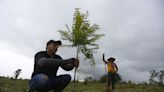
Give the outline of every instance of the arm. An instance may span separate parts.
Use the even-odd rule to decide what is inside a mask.
[[[104,63],[107,64],[108,62],[104,60]]]
[[[105,59],[105,54],[103,52],[103,61],[106,65],[108,63]]]
[[[74,64],[64,64],[66,65],[61,65],[61,68],[67,71],[69,71],[73,69],[74,68]]]
[[[43,67],[54,67],[61,66],[73,63],[74,59],[73,58],[62,60],[64,59],[58,59],[48,58],[42,57],[44,58],[40,58],[38,62],[38,66],[39,65]]]
[[[115,65],[116,69],[116,73],[118,70],[118,68],[116,64]]]
[[[74,67],[77,68],[79,67],[79,60],[78,59],[74,59],[73,63],[71,63],[64,65],[61,66],[63,69],[69,71],[73,69]]]

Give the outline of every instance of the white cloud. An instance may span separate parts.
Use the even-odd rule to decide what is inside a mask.
[[[1,76],[7,76],[14,77],[14,72],[18,69],[22,69],[22,73],[20,75],[21,78],[30,78],[31,75],[28,74],[31,74],[33,70],[33,66],[30,66],[34,63],[32,62],[33,60],[28,58],[23,55],[21,55],[12,51],[12,49],[8,46],[3,45],[5,44],[1,44],[2,47],[0,49],[1,52],[0,53],[1,59],[0,57],[1,68],[0,66],[1,70]]]

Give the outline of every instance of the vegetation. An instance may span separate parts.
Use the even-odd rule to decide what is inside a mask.
[[[163,84],[164,74],[164,70],[159,70],[161,71],[156,70],[152,70],[151,72],[150,70],[150,76],[149,80],[150,84],[161,84],[162,85]],[[156,80],[155,81],[155,79],[156,79]]]
[[[67,24],[66,26],[67,30],[66,31],[64,30],[59,30],[59,32],[61,36],[62,40],[66,40],[70,42],[71,44],[72,45],[68,45],[66,46],[76,47],[77,49],[77,58],[79,58],[79,52],[81,52],[85,57],[85,59],[89,59],[91,64],[91,65],[95,65],[93,54],[94,52],[95,54],[95,50],[99,48],[98,44],[94,43],[103,36],[105,35],[103,34],[99,34],[96,32],[100,29],[98,25],[96,24],[91,25],[89,21],[88,19],[87,21],[88,16],[88,12],[84,14],[83,14],[78,10],[80,9],[76,9],[74,14],[73,23],[71,28],[73,29],[71,31],[69,27],[68,26]]]
[[[14,73],[14,79],[17,79],[19,76],[22,70],[23,69],[17,69]]]
[[[142,84],[126,83],[121,83],[123,84],[119,83],[119,85],[117,82],[116,87],[116,88],[115,92],[163,92],[164,88],[164,86],[160,85],[154,85],[146,84]],[[28,80],[23,80],[19,79],[15,80],[9,78],[1,77],[0,78],[0,92],[27,92],[28,86]],[[75,92],[105,92],[105,85],[106,85],[105,83],[101,83],[98,81],[89,81],[88,80],[87,85],[85,83],[79,82],[78,83],[77,87]],[[73,83],[69,83],[71,84],[63,91],[66,92],[72,92],[72,89]]]
[[[118,73],[116,73],[115,78],[115,82],[121,83],[122,81],[121,75]],[[100,77],[100,82],[102,83],[106,83],[107,78],[107,74],[104,75]]]
[[[0,92],[27,92],[28,86],[28,80],[16,79],[18,80],[16,80],[12,78],[0,77]]]
[[[91,25],[89,22],[89,20],[87,20],[88,16],[88,11],[86,14],[82,14],[79,10],[80,9],[76,9],[74,15],[72,27],[72,29],[71,31],[67,24],[66,26],[67,30],[66,31],[64,30],[59,30],[60,35],[61,33],[61,38],[64,40],[70,41],[71,45],[67,45],[67,46],[76,47],[77,49],[77,54],[76,56],[79,60],[79,53],[81,52],[85,57],[85,59],[89,59],[90,60],[90,64],[95,66],[94,57],[93,58],[93,53],[95,53],[95,50],[98,49],[99,46],[95,42],[103,36],[103,34],[99,34],[95,32],[99,31],[97,30],[100,29],[98,25],[96,24]],[[76,70],[75,68],[74,79],[74,84],[75,82],[76,74]],[[75,88],[75,83],[74,86],[73,88]]]

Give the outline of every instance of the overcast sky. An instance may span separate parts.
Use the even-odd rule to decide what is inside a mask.
[[[119,68],[119,72],[123,79],[124,80],[130,80],[138,82],[147,81],[149,77],[149,71],[154,69],[158,69],[160,70],[164,69],[164,41],[162,41],[164,38],[164,0],[0,0],[0,76],[13,76],[13,72],[19,68],[23,70],[20,77],[29,79],[33,70],[34,58],[35,53],[39,51],[45,50],[46,42],[51,39],[58,40],[60,39],[60,35],[57,31],[60,29],[65,29],[65,23],[71,28],[75,8],[80,8],[81,13],[89,12],[89,19],[91,24],[97,23],[100,27],[99,33],[105,34],[105,37],[101,38],[97,43],[101,47],[97,51],[98,53],[94,54],[96,62],[96,68],[91,67],[87,61],[84,61],[82,55],[80,58],[81,62],[79,70],[77,76],[78,79],[83,79],[88,76],[92,76],[92,77],[97,79],[105,73],[104,64],[102,61],[102,53],[105,53],[106,59],[109,57],[116,57],[116,62]],[[60,48],[58,52],[64,59],[72,57],[75,57],[76,53],[75,48]],[[69,74],[73,75],[73,71],[69,72],[64,72],[61,68],[58,72],[58,74],[71,73]],[[67,43],[63,41],[63,45]]]

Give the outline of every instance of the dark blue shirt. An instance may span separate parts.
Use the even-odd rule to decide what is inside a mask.
[[[34,60],[34,69],[32,75],[32,77],[40,73],[43,73],[47,75],[48,76],[56,76],[57,72],[58,68],[59,70],[59,65],[54,66],[56,67],[52,66],[54,67],[50,66],[42,66],[42,67],[38,65],[38,61],[42,58],[51,58],[58,59],[62,59],[60,56],[55,54],[51,56],[49,55],[48,54],[46,51],[43,51],[36,53]],[[65,70],[69,71],[70,70],[71,70],[75,67],[73,66],[72,66],[68,65],[70,66],[64,65],[60,66]],[[53,61],[56,62],[58,61]]]

